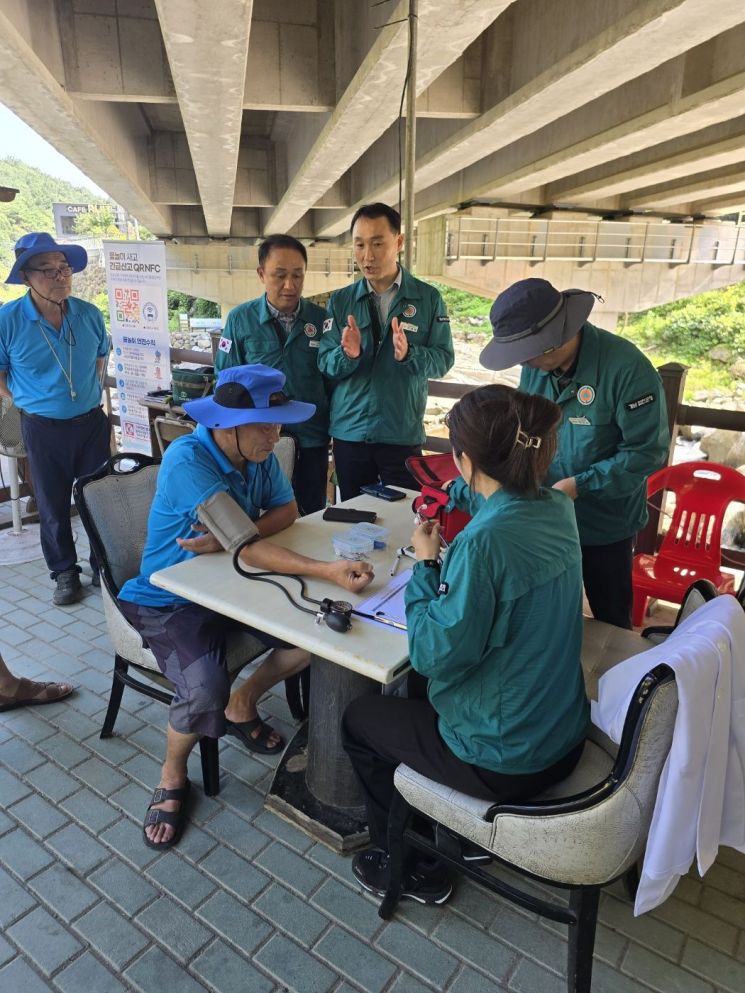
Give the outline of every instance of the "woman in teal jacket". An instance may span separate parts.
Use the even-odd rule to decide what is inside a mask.
[[[365,791],[372,848],[354,857],[353,872],[366,889],[381,894],[387,885],[386,829],[396,765],[403,762],[424,775],[467,794],[497,801],[518,800],[535,794],[566,777],[581,756],[589,715],[580,662],[582,615],[581,555],[573,506],[566,494],[540,486],[556,451],[556,432],[562,416],[559,407],[548,399],[494,384],[468,393],[450,412],[448,423],[455,460],[462,475],[451,487],[451,504],[469,510],[474,517],[453,542],[439,566],[439,525],[418,524],[411,541],[418,557],[406,593],[406,612],[412,673],[408,698],[363,696],[348,707],[344,719],[345,746]],[[444,903],[452,889],[442,866],[416,863],[406,881],[405,894],[423,903]]]

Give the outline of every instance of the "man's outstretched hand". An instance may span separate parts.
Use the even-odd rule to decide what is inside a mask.
[[[362,561],[336,560],[328,564],[328,578],[344,589],[356,593],[361,592],[374,578],[373,568],[369,563]]]
[[[357,359],[361,352],[361,333],[353,315],[348,315],[347,322],[342,332],[340,344],[345,354],[348,358]]]
[[[392,337],[394,353],[394,357],[396,361],[402,361],[407,357],[409,349],[409,344],[404,331],[401,327],[398,318],[393,318],[391,322]]]

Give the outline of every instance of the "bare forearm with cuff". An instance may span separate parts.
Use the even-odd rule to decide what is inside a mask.
[[[226,491],[218,491],[197,507],[197,518],[204,525],[226,551],[233,552],[241,545],[261,537],[258,527],[244,510],[232,498]]]

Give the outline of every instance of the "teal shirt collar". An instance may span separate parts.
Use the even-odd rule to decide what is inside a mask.
[[[599,346],[597,329],[589,323],[584,323],[582,330],[582,338],[577,363],[571,380],[579,385],[597,386],[599,371]]]

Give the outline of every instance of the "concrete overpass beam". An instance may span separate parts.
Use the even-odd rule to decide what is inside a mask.
[[[170,235],[172,221],[170,211],[155,205],[150,186],[149,131],[141,115],[133,106],[85,102],[71,98],[46,66],[39,53],[45,54],[57,30],[50,5],[30,1],[13,6],[12,16],[0,10],[0,89],[4,103],[64,155],[84,168],[87,175],[156,234]],[[52,64],[59,67],[59,60],[52,59]]]
[[[254,7],[245,84],[244,107],[265,110],[319,112],[332,110],[335,101],[332,52],[334,48],[334,5],[316,0],[285,0],[280,5],[273,0],[254,0]]]
[[[421,156],[417,164],[417,190],[424,189],[558,120],[571,112],[681,54],[691,47],[691,39],[708,39],[744,21],[745,11],[736,6],[712,5],[706,0],[647,0],[618,15],[616,5],[575,0],[571,18],[565,18],[561,6],[540,2],[525,10],[508,25],[512,37],[510,93],[438,147]],[[390,198],[396,184],[392,175],[387,182],[367,190],[346,212],[329,221],[319,235],[336,236],[347,226],[351,212],[364,201]]]
[[[566,182],[547,187],[546,196],[550,201],[577,204],[594,204],[601,198],[612,196],[635,195],[639,189],[671,183],[685,179],[697,171],[723,168],[741,161],[745,150],[745,115],[724,123],[653,147],[635,155],[609,162],[606,166],[572,177]]]
[[[243,103],[253,0],[223,0],[219,3],[204,3],[199,0],[155,0],[160,24],[188,141],[204,213],[207,232],[214,237],[228,237],[230,232],[241,132]]]
[[[117,5],[110,2],[82,6],[74,0],[59,0],[60,28],[63,45],[66,84],[69,94],[85,100],[176,103],[176,97],[155,9],[151,2],[137,2]]]
[[[679,207],[697,200],[720,198],[732,194],[739,194],[745,181],[742,164],[738,164],[724,169],[713,170],[693,175],[683,182],[658,186],[627,195],[623,200],[626,205],[634,209],[653,209]]]
[[[268,230],[287,230],[329,189],[393,122],[397,116],[407,57],[407,23],[392,23],[407,16],[408,4],[402,0],[388,15],[389,27],[382,29],[340,99],[330,119],[305,157],[302,165],[292,177],[287,190],[268,220]],[[449,0],[422,0],[419,9],[419,44],[417,78],[418,93],[422,93],[513,0],[463,0],[455,5]],[[356,26],[350,22],[347,36],[337,36],[337,51],[352,42]]]

